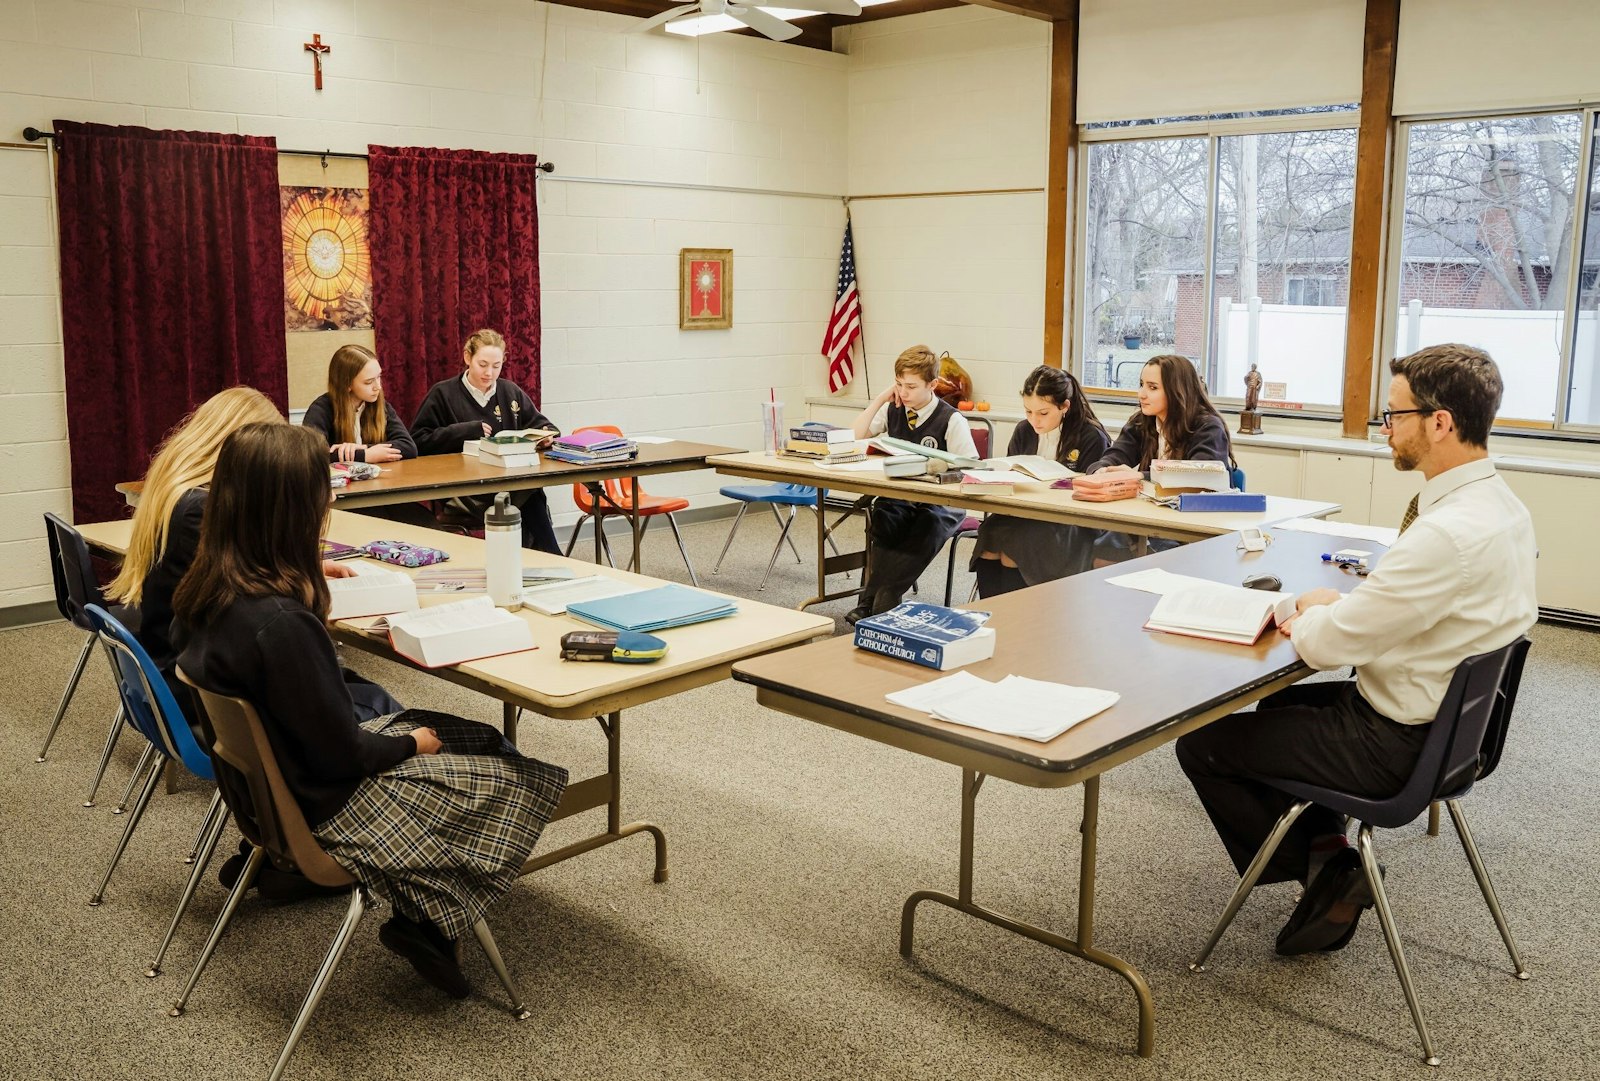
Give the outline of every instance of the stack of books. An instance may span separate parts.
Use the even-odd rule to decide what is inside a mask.
[[[545,453],[549,458],[566,463],[586,465],[626,461],[636,458],[638,454],[638,444],[623,436],[601,431],[590,430],[558,436]]]
[[[507,468],[520,468],[539,465],[540,456],[538,447],[541,440],[557,434],[554,430],[541,428],[516,431],[504,431],[479,440],[476,446],[478,459],[485,465],[495,465]]]
[[[778,457],[824,464],[837,464],[864,460],[866,456],[866,443],[856,438],[853,429],[812,422],[790,427],[788,441]]]

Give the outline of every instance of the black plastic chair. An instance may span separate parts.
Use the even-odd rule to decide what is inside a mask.
[[[46,512],[44,516],[56,602],[61,616],[85,632],[85,640],[36,762],[44,762],[55,735],[76,691],[97,636],[96,626],[86,611],[90,604],[109,610],[123,625],[137,627],[137,611],[121,606],[108,605],[94,574],[88,546],[79,532],[57,514]],[[94,780],[83,805],[91,808],[122,727],[123,714],[120,708],[112,721]]]
[[[1370,799],[1291,780],[1260,776],[1254,779],[1296,797],[1297,802],[1282,815],[1248,867],[1211,936],[1189,969],[1199,973],[1294,821],[1314,802],[1360,821],[1358,847],[1365,878],[1428,1065],[1438,1065],[1383,884],[1371,837],[1373,827],[1396,828],[1412,822],[1436,800],[1445,802],[1479,886],[1509,954],[1518,980],[1529,977],[1458,802],[1478,780],[1488,776],[1498,765],[1530,640],[1524,635],[1501,649],[1465,659],[1458,667],[1429,731],[1413,774],[1399,793],[1387,799]]]

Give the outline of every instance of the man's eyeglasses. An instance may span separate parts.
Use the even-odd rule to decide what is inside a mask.
[[[1392,418],[1400,415],[1432,413],[1436,411],[1431,409],[1414,408],[1412,409],[1383,409],[1380,414],[1382,426],[1386,428],[1392,428]]]

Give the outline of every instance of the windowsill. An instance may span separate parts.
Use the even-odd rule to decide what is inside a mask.
[[[1596,440],[1565,438],[1547,433],[1528,434],[1497,431],[1491,435],[1491,455],[1498,468],[1513,471],[1600,479],[1600,444]],[[1386,443],[1319,434],[1330,426],[1338,433],[1338,420],[1306,416],[1267,414],[1264,419],[1270,430],[1257,435],[1237,435],[1237,410],[1220,410],[1228,423],[1236,450],[1264,449],[1342,454],[1387,459],[1391,455]],[[805,397],[805,405],[861,410],[869,404],[867,399],[818,395]],[[988,412],[964,412],[969,419],[985,419],[997,427],[996,437],[1002,436],[998,425],[1023,421],[1020,410],[991,408]],[[1100,416],[1112,436],[1119,431],[1123,420]],[[1096,406],[1118,404],[1114,402],[1095,402]]]

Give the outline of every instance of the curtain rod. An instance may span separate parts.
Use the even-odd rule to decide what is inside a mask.
[[[369,160],[369,155],[365,153],[345,152],[335,152],[330,149],[322,151],[277,148],[279,154],[320,158],[324,164],[330,158]],[[54,141],[58,138],[53,131],[46,131],[30,126],[23,129],[22,135],[28,142]],[[552,173],[555,167],[553,163],[547,160],[541,160],[536,167],[540,172]]]
[[[922,192],[883,193],[843,196],[844,202],[875,200],[929,198],[999,195],[1026,194],[1043,194],[1045,190],[1042,186],[1023,188],[985,189]]]

